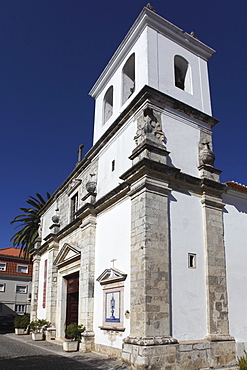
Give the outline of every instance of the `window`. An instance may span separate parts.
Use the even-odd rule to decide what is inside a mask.
[[[181,56],[177,55],[174,58],[174,64],[175,82],[175,86],[183,90],[192,94],[192,87],[191,70],[190,66],[187,60]]]
[[[113,160],[112,163],[111,167],[112,171],[112,173],[115,169],[115,160]]]
[[[0,312],[2,312],[2,307],[3,307],[2,303],[0,303]]]
[[[135,90],[135,54],[132,54],[127,61],[124,66],[122,72],[122,81],[123,87],[122,100],[123,105],[134,92]]]
[[[16,293],[24,294],[27,293],[27,286],[25,285],[17,285],[16,288]]]
[[[28,266],[26,265],[17,265],[17,272],[20,273],[26,273],[27,275],[28,271]]]
[[[0,262],[0,271],[6,271],[6,263],[2,262]]]
[[[75,218],[75,213],[77,212],[78,208],[78,193],[76,193],[71,199],[71,220],[73,221]]]
[[[4,283],[0,283],[0,292],[5,292],[5,288],[6,284]]]
[[[16,304],[15,307],[15,312],[20,313],[25,313],[26,309],[26,305],[24,304]]]
[[[46,301],[47,285],[47,260],[48,262],[47,258],[44,262],[44,276],[43,291],[43,303],[42,305],[44,309],[46,306]]]
[[[189,253],[188,256],[188,268],[194,268],[195,270],[196,266],[196,254]]]
[[[113,112],[113,86],[110,86],[105,95],[104,100],[104,111],[103,124],[108,121],[108,119],[112,116]]]

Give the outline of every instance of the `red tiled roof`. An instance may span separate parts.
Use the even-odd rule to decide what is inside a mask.
[[[233,181],[229,181],[225,183],[231,188],[238,191],[245,193],[247,193],[247,186],[243,185]]]
[[[22,276],[32,276],[32,263],[29,259],[25,259],[22,257],[19,257],[20,249],[12,247],[8,248],[0,249],[0,262],[6,263],[6,269],[7,270],[3,271],[0,270],[0,275],[3,274],[15,275]],[[19,265],[29,266],[28,267],[28,273],[23,272],[25,273],[17,272],[18,266]],[[23,252],[22,255],[23,256]]]
[[[5,255],[15,257],[19,257],[20,253],[20,249],[19,248],[9,247],[8,248],[0,249],[0,255]],[[23,254],[22,252],[20,258],[23,258]]]

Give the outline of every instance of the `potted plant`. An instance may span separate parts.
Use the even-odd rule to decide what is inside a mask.
[[[63,350],[69,352],[77,351],[78,349],[79,342],[81,339],[82,334],[85,330],[85,326],[81,325],[77,325],[76,323],[72,323],[68,325],[65,332],[68,339],[63,342]]]
[[[16,316],[15,316],[14,320],[15,334],[20,335],[22,335],[26,333],[26,330],[30,322],[30,318],[29,315],[18,315]]]
[[[32,339],[36,341],[39,340],[43,340],[44,336],[44,331],[50,324],[47,320],[43,319],[38,319],[36,320],[31,322],[30,324],[30,328],[32,332]]]

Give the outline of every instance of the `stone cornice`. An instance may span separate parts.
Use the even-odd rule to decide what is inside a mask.
[[[123,174],[119,177],[129,184],[132,184],[138,179],[144,175],[147,174],[156,178],[163,179],[169,183],[170,188],[179,188],[179,186],[185,187],[189,190],[191,190],[201,195],[205,192],[210,194],[214,194],[220,196],[224,192],[226,187],[224,184],[208,179],[203,179],[199,178],[183,173],[182,173],[180,169],[145,158],[143,158]]]
[[[143,88],[118,117],[89,151],[85,156],[82,161],[78,163],[76,167],[58,189],[54,193],[50,199],[42,209],[40,213],[41,215],[48,209],[50,205],[64,190],[68,185],[69,181],[74,177],[77,176],[89,166],[92,161],[110,140],[126,122],[145,102],[149,102],[155,105],[161,106],[164,109],[172,109],[197,121],[198,124],[202,124],[208,126],[210,129],[220,121],[192,107],[173,98],[168,95],[148,86],[144,86]]]
[[[89,93],[93,97],[97,97],[112,76],[123,61],[145,28],[149,27],[192,52],[207,61],[215,52],[215,51],[194,37],[185,32],[181,29],[157,14],[145,7],[139,15],[134,23],[121,43]]]
[[[129,190],[129,185],[126,183],[124,182],[122,183],[111,191],[99,199],[95,204],[95,206],[97,213],[108,207],[117,201],[122,198],[127,194]]]
[[[130,192],[130,186],[137,180],[146,175],[152,178],[167,182],[165,186],[161,188],[158,183],[152,183],[148,182],[144,183],[150,190],[162,192],[167,195],[172,190],[183,192],[186,188],[186,191],[191,191],[201,196],[205,194],[215,197],[215,201],[202,199],[202,203],[213,206],[222,207],[218,200],[226,190],[227,186],[224,184],[208,179],[203,179],[182,173],[180,169],[158,162],[152,160],[144,157],[123,174],[119,177],[123,180],[123,182],[98,200],[96,203],[92,204],[88,203],[86,204],[76,212],[76,219],[71,222],[62,229],[56,234],[49,234],[45,239],[45,243],[42,244],[40,248],[35,250],[35,253],[43,253],[49,246],[51,242],[60,240],[70,233],[82,224],[82,220],[91,215],[95,217],[98,213],[127,196],[134,195]]]

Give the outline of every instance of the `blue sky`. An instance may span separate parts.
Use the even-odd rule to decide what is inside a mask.
[[[112,1],[60,0],[0,0],[0,120],[1,134],[0,157],[2,173],[0,184],[1,203],[0,222],[0,248],[11,246],[10,239],[14,232],[10,222],[19,212],[17,208],[25,206],[26,199],[37,192],[44,194],[48,191],[52,194],[75,167],[78,145],[85,144],[84,155],[92,145],[92,139],[94,112],[94,100],[87,94],[136,18],[147,2],[139,0]],[[247,123],[245,118],[247,78],[246,62],[247,52],[247,29],[246,24],[247,0],[224,1],[218,0],[197,1],[169,0],[152,0],[151,4],[157,13],[189,33],[193,31],[200,40],[215,49],[217,53],[209,60],[209,68],[213,115],[221,121],[214,129],[214,150],[216,157],[216,167],[223,171],[221,178],[222,182],[234,180],[247,185],[246,152]]]

